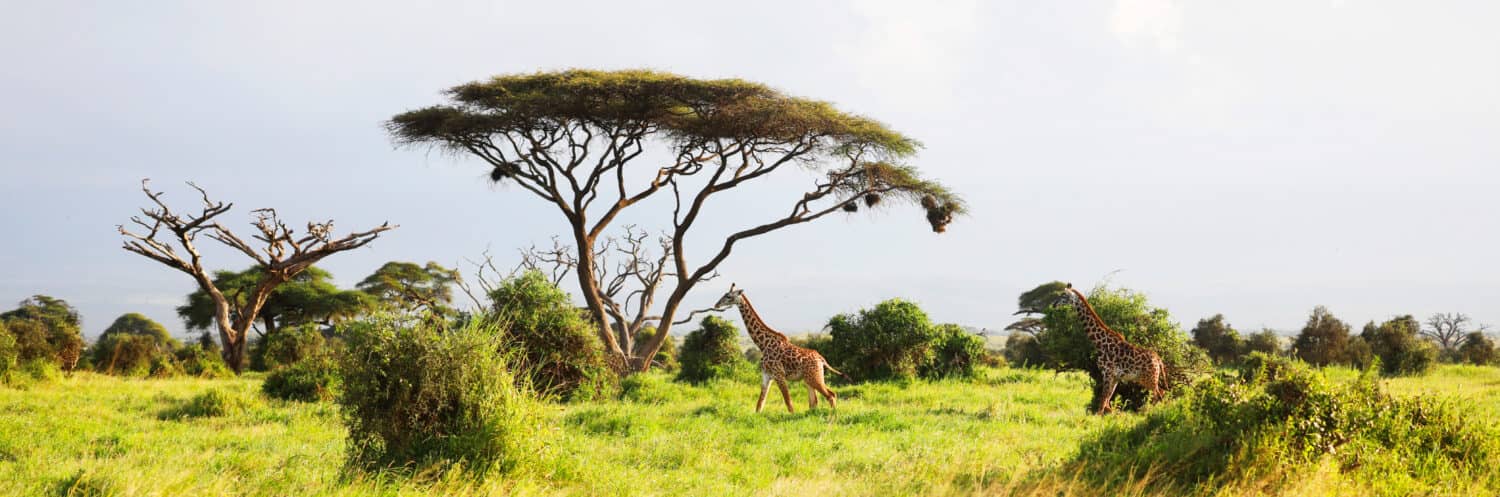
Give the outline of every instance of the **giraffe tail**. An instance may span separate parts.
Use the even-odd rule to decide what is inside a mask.
[[[825,359],[823,362],[823,367],[845,379],[847,381],[852,381],[852,379],[847,375],[833,368]]]

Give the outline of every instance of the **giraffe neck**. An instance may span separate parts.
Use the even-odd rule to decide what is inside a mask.
[[[1107,326],[1081,293],[1074,289],[1069,289],[1075,296],[1079,305],[1075,306],[1087,336],[1097,349],[1103,351],[1108,345],[1117,344],[1129,344],[1122,335]]]
[[[737,307],[740,312],[748,333],[756,346],[764,352],[769,347],[777,345],[787,340],[785,336],[773,330],[763,321],[745,296],[741,295],[740,301]]]

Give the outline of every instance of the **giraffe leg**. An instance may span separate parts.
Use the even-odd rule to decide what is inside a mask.
[[[809,410],[815,409],[817,406],[817,392],[812,383],[810,382],[804,382],[807,388],[809,405]]]
[[[795,413],[791,400],[787,383],[785,379],[777,378],[776,383],[783,397],[784,401],[789,413]]]
[[[1112,412],[1111,402],[1117,385],[1117,378],[1112,375],[1106,375],[1105,384],[1100,402],[1100,406],[1097,415],[1102,415],[1108,412]]]
[[[759,398],[756,405],[755,412],[761,412],[768,392],[769,385],[771,381],[771,377],[769,374],[762,372],[762,383]]]
[[[820,367],[818,371],[812,374],[808,375],[808,385],[810,390],[822,394],[824,398],[828,401],[830,408],[836,410],[836,395],[832,390],[827,387],[824,374]]]

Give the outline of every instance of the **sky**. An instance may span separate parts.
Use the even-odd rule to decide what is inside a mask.
[[[9,2],[0,11],[0,296],[3,303],[41,293],[65,299],[80,309],[90,338],[126,311],[142,313],[182,333],[173,309],[196,287],[186,275],[121,249],[116,228],[146,203],[138,181],[148,176],[174,206],[194,207],[189,180],[236,207],[221,219],[248,231],[251,208],[275,207],[292,223],[333,218],[340,233],[388,222],[401,226],[370,245],[323,261],[341,285],[351,286],[388,260],[460,265],[488,250],[502,266],[515,262],[515,250],[560,235],[566,226],[555,210],[518,188],[489,185],[478,160],[393,145],[381,123],[396,113],[442,102],[441,89],[495,75],[572,68],[651,68],[697,78],[744,78],[879,120],[925,144],[911,163],[966,197],[972,211],[940,235],[931,233],[917,208],[838,216],[747,241],[721,268],[722,279],[699,287],[687,304],[706,307],[733,281],[745,290],[769,324],[791,333],[818,329],[832,316],[897,296],[917,302],[937,321],[998,329],[1011,321],[1018,293],[1054,279],[1088,288],[1103,282],[1144,292],[1186,327],[1218,312],[1238,328],[1296,330],[1318,304],[1355,326],[1401,314],[1463,313],[1500,326],[1500,208],[1500,30],[1500,2],[1091,0],[1060,2],[879,1],[648,2]],[[707,223],[724,229],[785,211],[784,196],[810,180],[794,176],[712,211]],[[214,269],[243,269],[249,260],[214,248],[205,257]],[[632,220],[659,229],[660,215]]]

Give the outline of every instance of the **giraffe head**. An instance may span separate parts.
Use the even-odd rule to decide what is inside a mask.
[[[732,283],[728,292],[722,296],[714,307],[717,309],[724,309],[741,304],[743,293],[743,289],[736,289],[734,284]]]
[[[1067,283],[1067,284],[1053,305],[1058,306],[1067,306],[1076,308],[1079,304],[1081,298],[1075,289],[1074,291],[1071,283]]]

